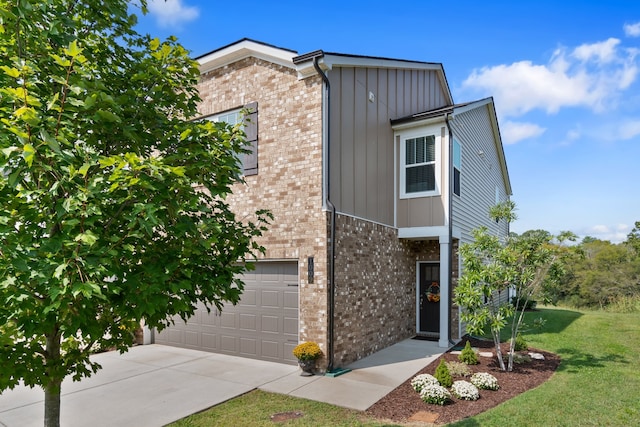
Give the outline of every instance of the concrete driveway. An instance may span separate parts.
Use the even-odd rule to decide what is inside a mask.
[[[140,426],[159,427],[252,390],[264,384],[299,371],[299,367],[159,345],[146,345],[132,348],[129,352],[122,355],[116,352],[100,353],[93,358],[104,367],[98,373],[79,382],[65,381],[62,388],[61,409],[61,425],[68,427],[114,427]],[[43,426],[44,394],[41,388],[20,387],[11,391],[6,391],[0,395],[0,427],[39,427]]]
[[[136,346],[122,356],[114,351],[93,356],[104,367],[96,374],[79,382],[65,381],[62,388],[61,411],[61,424],[66,427],[146,427],[159,427],[228,400],[257,388],[268,391],[325,402],[363,411],[442,354],[446,349],[439,348],[435,342],[408,339],[350,365],[351,372],[334,378],[325,376],[302,377],[297,366],[269,362],[159,345]],[[20,387],[0,394],[0,427],[39,427],[43,425],[44,395],[40,388]]]

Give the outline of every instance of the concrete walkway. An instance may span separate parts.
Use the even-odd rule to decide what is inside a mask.
[[[444,350],[431,341],[406,340],[348,366],[353,371],[334,378],[323,376],[301,377],[299,368],[295,366],[158,345],[137,346],[123,355],[113,352],[98,354],[93,358],[104,367],[98,373],[80,382],[64,381],[62,391],[61,424],[66,427],[86,426],[99,427],[159,427],[258,388],[262,390],[315,400],[360,410],[366,409],[440,355]],[[43,390],[18,387],[0,394],[0,427],[39,427],[43,425]]]

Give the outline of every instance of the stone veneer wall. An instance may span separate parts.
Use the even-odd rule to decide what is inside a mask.
[[[241,107],[255,100],[258,104],[258,175],[246,177],[246,185],[236,185],[227,200],[239,218],[252,219],[256,210],[268,208],[274,215],[274,219],[265,235],[256,241],[267,249],[263,260],[289,260],[298,262],[299,274],[299,341],[317,341],[326,352],[327,328],[327,252],[326,214],[322,209],[322,86],[320,77],[315,76],[300,81],[294,69],[250,57],[203,74],[199,86],[202,102],[198,108],[203,116]],[[307,257],[314,257],[314,284],[307,283]]]
[[[439,244],[438,240],[426,241],[412,241],[397,239],[397,229],[348,216],[338,215],[336,223],[336,248],[335,333],[334,340],[335,366],[343,366],[414,335],[416,331],[416,262],[421,261],[439,261]]]

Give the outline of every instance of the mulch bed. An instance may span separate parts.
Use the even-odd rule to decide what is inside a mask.
[[[428,404],[421,400],[418,393],[414,391],[410,384],[410,379],[406,381],[369,408],[366,412],[377,418],[397,422],[426,421],[438,424],[446,424],[476,415],[541,384],[551,377],[560,364],[560,357],[552,353],[530,348],[529,352],[544,354],[545,360],[532,360],[519,364],[515,364],[513,372],[504,372],[499,369],[496,357],[478,357],[479,364],[470,366],[473,372],[488,372],[497,378],[500,389],[496,391],[486,390],[480,390],[480,399],[473,401],[462,400],[452,397],[452,403],[443,406]],[[457,354],[447,352],[416,374],[428,373],[433,375],[442,357],[446,361],[459,361]],[[467,337],[462,338],[461,344],[465,344],[468,339],[472,346],[477,348],[482,352],[494,351],[493,342]],[[508,360],[508,344],[504,343],[502,347],[502,351],[506,366]],[[459,377],[453,377],[454,381],[465,378]]]

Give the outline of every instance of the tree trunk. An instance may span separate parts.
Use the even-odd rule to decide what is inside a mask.
[[[493,338],[496,351],[496,356],[498,360],[500,368],[502,371],[506,371],[506,369],[502,355],[501,351],[500,342],[500,332],[498,329],[497,333],[494,331],[492,331]]]
[[[60,362],[60,344],[61,338],[59,332],[54,333],[46,336],[46,369],[49,381],[44,387],[44,392],[45,396],[44,403],[44,427],[60,427],[60,403],[61,385],[63,378],[59,378],[59,368],[57,368]]]
[[[508,372],[512,372],[513,370],[515,347],[516,338],[515,338],[512,333],[510,340],[509,354],[508,361]]]

